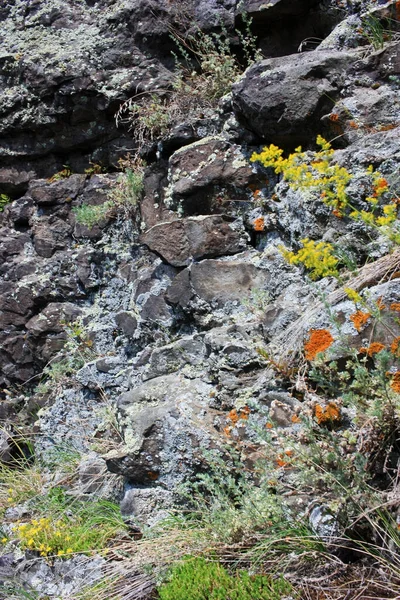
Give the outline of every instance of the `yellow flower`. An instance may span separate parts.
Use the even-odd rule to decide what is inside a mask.
[[[3,537],[1,540],[1,542],[5,544],[8,540],[6,537]]]
[[[67,548],[66,553],[73,553],[74,552],[72,548]]]
[[[350,300],[356,303],[361,303],[362,301],[360,294],[353,289],[351,288],[344,288],[344,290],[346,294]]]

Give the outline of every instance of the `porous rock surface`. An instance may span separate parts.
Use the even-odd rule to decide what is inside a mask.
[[[368,336],[368,329],[360,333],[347,320],[355,308],[350,300],[334,293],[340,284],[329,277],[313,285],[298,268],[286,263],[279,248],[282,243],[292,247],[305,237],[340,243],[358,259],[368,254],[383,258],[390,248],[383,239],[369,237],[363,224],[336,220],[323,202],[280,181],[273,197],[276,174],[255,169],[248,159],[260,144],[275,143],[291,150],[299,143],[312,149],[318,132],[339,139],[335,160],[353,172],[352,191],[356,202],[366,168],[372,163],[393,185],[398,181],[400,160],[399,129],[399,41],[393,40],[380,51],[355,45],[353,37],[361,11],[371,9],[368,2],[352,3],[343,20],[337,2],[297,1],[245,2],[266,57],[249,68],[233,87],[232,95],[224,98],[210,126],[194,128],[188,137],[176,134],[148,158],[143,199],[135,214],[109,214],[91,229],[78,223],[75,210],[81,205],[103,205],[117,184],[116,160],[136,147],[130,131],[115,124],[114,116],[122,101],[141,93],[168,88],[174,78],[168,27],[177,21],[179,4],[160,0],[37,1],[5,0],[0,8],[2,35],[0,46],[0,158],[0,193],[12,197],[0,214],[0,357],[1,419],[8,428],[35,423],[37,455],[45,458],[62,443],[82,454],[78,481],[71,487],[79,497],[107,497],[121,502],[122,512],[142,526],[156,523],[174,500],[175,488],[205,467],[204,450],[240,442],[249,467],[255,464],[252,428],[265,426],[266,408],[281,427],[291,427],[299,403],[256,349],[269,347],[281,353],[302,345],[309,329],[326,327],[330,320],[320,296],[336,297],[334,312],[346,324],[346,333],[356,347]],[[68,597],[86,576],[86,565],[76,564],[76,583],[65,582],[62,565],[46,566],[43,560],[34,572],[12,554],[1,558],[0,580],[13,577],[18,564],[22,582],[34,583],[41,596]],[[222,20],[232,35],[241,18],[238,2],[205,0],[184,4],[201,26],[213,30]],[[369,295],[389,305],[400,297],[398,279],[369,282]],[[311,51],[295,52],[310,25],[309,35],[320,33],[326,43]],[[9,433],[1,439],[0,458],[8,461],[13,451]],[[56,379],[57,365],[73,355],[75,368]],[[54,366],[50,388],[37,387],[47,366]],[[91,161],[102,164],[108,173],[84,173]],[[232,412],[251,406],[247,419],[232,419]],[[50,179],[66,165],[74,172],[69,177]]]

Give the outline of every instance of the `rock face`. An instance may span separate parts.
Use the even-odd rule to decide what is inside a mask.
[[[300,142],[306,150],[304,161],[312,162],[317,134],[336,139],[332,163],[352,172],[348,192],[352,205],[364,211],[368,194],[378,197],[366,178],[371,164],[390,188],[394,207],[400,194],[399,43],[395,38],[376,52],[357,31],[360,9],[370,9],[368,1],[353,4],[342,24],[341,2],[308,0],[235,1],[93,0],[41,1],[5,0],[0,8],[2,31],[0,64],[0,420],[5,423],[0,442],[0,461],[9,462],[13,454],[13,427],[35,426],[35,451],[40,460],[51,465],[52,453],[62,445],[81,456],[70,492],[86,499],[101,497],[120,501],[124,516],[148,525],[156,523],[176,499],[177,486],[207,469],[205,451],[216,450],[222,458],[228,445],[238,447],[250,472],[258,460],[255,431],[268,427],[268,417],[286,430],[295,430],[307,394],[300,373],[294,389],[290,381],[291,351],[302,353],[311,330],[329,328],[332,316],[351,347],[359,349],[373,333],[380,344],[390,345],[390,335],[400,337],[400,330],[391,306],[398,305],[400,262],[391,242],[361,221],[335,216],[320,190],[294,189],[271,169],[262,168],[250,161],[252,153],[271,143],[292,151]],[[118,158],[137,149],[129,127],[115,124],[115,113],[124,100],[170,91],[174,76],[169,27],[187,25],[185,12],[208,32],[216,32],[222,21],[241,59],[235,27],[243,27],[242,6],[248,12],[266,57],[250,66],[217,106],[207,106],[194,123],[183,111],[180,124],[161,139],[149,140],[141,199],[135,205],[113,200],[122,183],[116,172]],[[350,265],[377,259],[379,279],[366,270],[358,290],[365,300],[382,304],[383,327],[369,322],[359,331],[351,319],[358,308],[332,276],[312,283],[302,267],[287,263],[283,256],[284,248],[298,249],[301,239],[322,240],[343,250],[343,263]],[[60,584],[63,570],[57,560],[52,567],[43,561],[23,582],[44,576],[50,583],[39,590],[43,597],[75,593],[75,585]],[[304,52],[295,53],[300,42],[309,36],[326,37],[319,48],[305,41]],[[78,217],[81,210],[102,212],[95,223]],[[0,558],[0,568],[14,570],[19,558]],[[339,361],[344,358],[337,336],[332,349]],[[86,566],[78,562],[80,577],[85,578]],[[376,8],[392,12],[391,3]],[[138,167],[131,155],[128,168]]]

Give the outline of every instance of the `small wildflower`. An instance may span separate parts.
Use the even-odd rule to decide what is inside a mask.
[[[4,544],[9,540],[5,537],[3,537],[1,540],[2,543]]]
[[[355,303],[361,303],[362,301],[362,299],[359,293],[355,290],[351,288],[344,288],[344,291],[349,299]]]

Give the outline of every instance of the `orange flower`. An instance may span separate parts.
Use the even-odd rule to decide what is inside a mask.
[[[377,342],[373,342],[367,347],[361,347],[359,351],[361,352],[359,353],[364,353],[371,357],[372,356],[380,352],[385,349],[385,345],[381,343]]]
[[[304,346],[305,354],[306,359],[311,361],[315,358],[317,354],[324,351],[329,348],[332,344],[334,340],[329,330],[325,329],[311,329],[309,332],[309,339]]]
[[[337,422],[341,420],[341,416],[340,409],[334,402],[329,402],[325,408],[319,404],[315,405],[314,414],[318,424],[322,424],[326,423]]]
[[[260,217],[256,219],[255,220],[253,224],[254,228],[255,231],[264,231],[265,225],[264,217]]]
[[[371,316],[371,313],[362,312],[361,310],[357,310],[354,314],[350,315],[350,320],[353,322],[354,326],[359,333],[364,326]]]
[[[293,416],[292,414],[291,421],[293,423],[300,423],[301,421],[301,420],[298,416],[294,414]]]
[[[400,337],[396,337],[393,341],[390,348],[391,353],[397,357],[400,358]]]
[[[334,122],[338,121],[339,117],[340,116],[336,113],[333,113],[329,115],[329,119]]]
[[[269,422],[267,422],[265,426],[267,429],[271,429],[273,428],[273,424]]]
[[[390,305],[390,309],[396,311],[400,312],[400,303],[396,302]]]
[[[357,123],[353,120],[349,122],[349,126],[354,129],[358,129],[359,127]]]
[[[400,371],[399,371],[394,374],[393,379],[390,385],[391,385],[391,387],[395,392],[400,393]]]
[[[343,213],[339,210],[336,208],[332,210],[332,214],[338,218],[342,218],[343,217]]]

